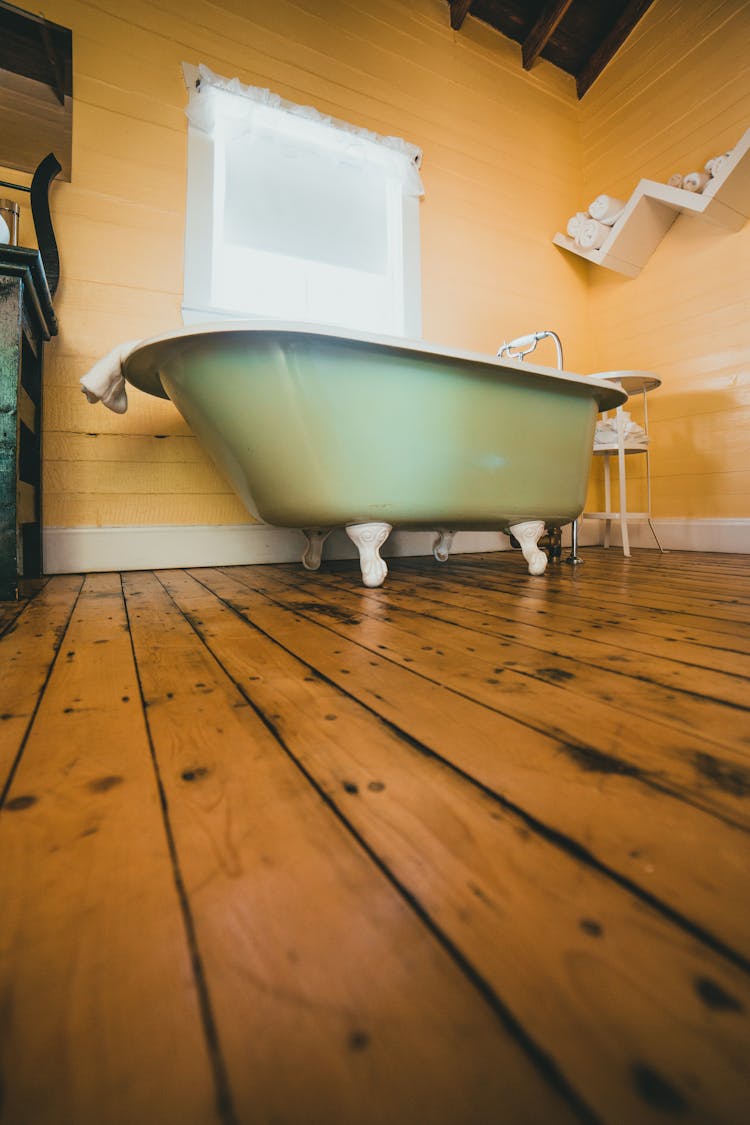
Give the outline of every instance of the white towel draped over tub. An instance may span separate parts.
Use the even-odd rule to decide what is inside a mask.
[[[122,371],[122,365],[129,355],[142,341],[137,340],[120,344],[95,363],[92,367],[80,380],[83,392],[90,403],[100,402],[110,410],[118,414],[127,412],[128,404],[125,382]]]

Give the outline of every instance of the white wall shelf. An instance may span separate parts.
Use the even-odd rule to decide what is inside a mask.
[[[553,239],[554,244],[591,262],[633,278],[637,276],[679,214],[697,215],[729,231],[739,231],[750,216],[750,128],[739,141],[717,176],[711,179],[702,193],[695,193],[647,179],[640,181],[630,197],[621,215],[598,250],[584,251],[572,239],[558,232]]]

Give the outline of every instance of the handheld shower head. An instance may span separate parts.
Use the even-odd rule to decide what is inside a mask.
[[[542,330],[537,332],[518,337],[502,343],[497,353],[498,358],[522,359],[528,354],[534,351],[539,341],[548,337],[553,339],[556,349],[557,364],[559,369],[563,370],[563,357],[562,346],[559,336],[553,330]]]

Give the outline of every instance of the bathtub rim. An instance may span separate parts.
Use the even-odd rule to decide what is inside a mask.
[[[300,322],[260,320],[214,321],[182,327],[139,342],[122,362],[122,371],[128,383],[147,394],[164,399],[170,399],[161,382],[158,369],[169,346],[176,342],[202,336],[254,333],[275,334],[288,337],[301,336],[315,336],[347,342],[373,345],[385,351],[409,352],[426,357],[444,359],[505,371],[546,378],[559,382],[579,385],[593,392],[599,411],[611,410],[627,401],[628,395],[610,381],[593,375],[581,375],[541,365],[499,358],[495,356],[433,344],[427,341],[368,333]],[[631,373],[621,370],[618,375]]]

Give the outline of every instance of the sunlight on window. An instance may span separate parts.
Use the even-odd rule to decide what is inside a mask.
[[[416,168],[418,150],[395,138],[384,139],[322,116],[313,109],[291,106],[272,94],[232,82],[233,90],[215,87],[210,80],[228,84],[201,68],[201,84],[191,92],[184,316],[186,323],[233,315],[301,321],[396,335],[421,334],[418,227],[421,186]]]

